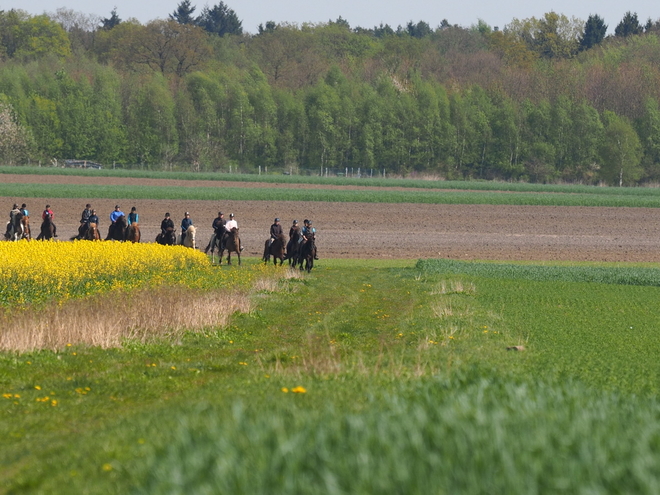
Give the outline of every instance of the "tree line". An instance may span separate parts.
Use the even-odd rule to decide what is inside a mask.
[[[540,19],[513,20],[501,30],[482,23],[466,28],[444,22],[434,30],[422,21],[396,27],[352,28],[343,18],[316,25],[264,24],[255,35],[244,33],[238,15],[224,3],[204,8],[196,18],[190,0],[183,0],[167,19],[142,23],[120,19],[115,9],[108,18],[88,16],[64,9],[48,15],[32,16],[20,11],[0,12],[0,159],[6,163],[49,163],[72,157],[125,166],[188,168],[195,170],[255,170],[259,167],[275,170],[375,169],[390,174],[426,173],[448,178],[461,178],[627,184],[660,180],[660,82],[658,22],[647,21],[643,27],[635,14],[627,13],[609,38],[604,20],[594,15],[584,22],[551,12]]]

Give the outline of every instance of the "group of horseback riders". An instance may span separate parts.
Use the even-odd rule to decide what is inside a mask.
[[[29,212],[24,202],[20,207],[15,203],[10,212],[5,234],[5,239],[10,240],[31,239],[31,233],[29,223]],[[54,214],[49,204],[47,205],[42,213],[42,220],[43,220],[41,232],[36,239],[38,240],[45,238],[58,237],[56,227],[53,222]]]
[[[225,250],[227,241],[228,240],[233,229],[238,229],[238,224],[233,213],[229,213],[229,220],[225,220],[223,212],[219,211],[217,216],[212,223],[213,234],[208,244],[204,250],[205,254],[209,252],[209,250],[213,251],[213,248],[216,244],[221,252]],[[243,247],[239,240],[239,252],[243,251]]]
[[[314,261],[319,259],[317,253],[315,238],[316,231],[312,224],[312,221],[305,219],[301,228],[298,220],[294,220],[289,230],[289,239],[287,243],[279,218],[276,218],[270,228],[270,238],[265,242],[263,259],[267,264],[272,255],[275,265],[280,259],[280,266],[285,260],[289,260],[289,264],[294,267],[298,265],[308,271],[312,269]]]

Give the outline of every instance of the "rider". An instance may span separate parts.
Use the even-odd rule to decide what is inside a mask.
[[[97,225],[97,228],[99,223],[99,218],[96,214],[96,210],[92,209],[89,216],[87,220],[87,227],[89,227],[89,225],[93,223]]]
[[[169,213],[165,213],[165,218],[162,220],[161,225],[161,232],[163,236],[163,237],[167,234],[167,230],[169,229],[174,230],[174,223],[170,217],[170,213],[168,212]]]
[[[275,218],[273,223],[270,228],[270,233],[269,246],[272,245],[273,241],[281,235],[283,234],[281,225],[280,224],[280,220],[279,218]]]
[[[14,220],[17,214],[21,212],[17,204],[13,204],[12,210],[10,211],[9,218],[10,220],[7,225],[7,229],[5,235],[5,236],[8,240],[12,234],[14,226]]]
[[[27,209],[27,207],[25,203],[24,202],[21,206],[20,210],[22,214],[26,217],[29,217],[29,213]]]
[[[138,223],[138,220],[139,216],[136,210],[136,207],[132,207],[130,212],[127,218],[127,222],[129,226],[133,223]]]
[[[82,211],[79,229],[79,234],[78,238],[83,238],[85,235],[89,227],[90,221],[89,219],[92,214],[91,204],[86,204],[86,208]]]
[[[110,217],[111,223],[115,223],[121,216],[125,216],[125,215],[121,210],[119,205],[116,205],[112,213],[111,211]]]
[[[234,228],[238,229],[238,225],[236,220],[234,219],[235,215],[231,212],[229,216],[230,220],[226,223],[225,227],[227,231],[228,232],[232,232],[230,231]],[[243,246],[241,245],[239,249],[241,251],[243,250]],[[224,248],[224,242],[222,247]]]
[[[50,219],[53,226],[53,235],[54,237],[58,237],[56,231],[56,226],[54,223],[54,214],[49,204],[47,204],[42,214],[42,220],[45,220],[48,214],[50,217]]]
[[[204,251],[206,254],[218,239],[220,239],[221,245],[225,234],[227,232],[225,227],[226,221],[222,212],[218,212],[218,216],[213,220],[212,227],[214,232],[211,237],[210,241]]]
[[[185,215],[181,223],[181,246],[182,244],[183,246],[187,231],[187,229],[194,224],[190,216],[189,212],[185,212]]]
[[[312,221],[310,220],[304,220],[304,221],[306,225],[303,227],[302,232],[302,237],[306,242],[310,237],[315,236],[316,231],[314,227],[312,225]],[[317,260],[319,259],[316,251],[315,249],[314,255],[314,259]]]
[[[296,232],[300,229],[298,220],[294,219],[289,231],[289,240],[286,247],[286,254],[285,259],[288,259],[290,254],[293,250],[292,248],[293,238]]]

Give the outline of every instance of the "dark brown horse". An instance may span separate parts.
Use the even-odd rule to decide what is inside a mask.
[[[139,227],[138,223],[134,222],[127,228],[126,235],[126,240],[133,243],[139,243],[141,236]]]
[[[265,263],[269,263],[272,254],[273,260],[275,265],[277,265],[277,260],[280,259],[280,266],[282,265],[285,257],[285,244],[286,242],[284,234],[281,234],[276,238],[271,243],[269,238],[265,243],[263,259]]]
[[[165,233],[161,233],[156,236],[155,242],[162,245],[176,245],[176,229],[168,227]]]
[[[296,229],[292,229],[291,236],[286,248],[286,254],[285,259],[288,259],[290,266],[295,267],[297,263],[301,245],[300,241],[301,239],[301,232],[299,227],[294,228]]]
[[[109,227],[107,236],[105,240],[125,241],[126,237],[127,226],[127,222],[126,217],[123,215],[116,219]]]
[[[43,221],[41,225],[40,233],[36,240],[49,240],[54,238],[55,227],[52,221],[52,217],[50,214],[46,214]]]
[[[219,264],[221,264],[225,249],[228,251],[227,258],[227,264],[231,266],[231,253],[233,252],[237,254],[238,258],[238,264],[241,265],[240,253],[242,249],[239,236],[238,228],[234,226],[229,233],[225,235],[224,247],[219,247]],[[214,255],[212,251],[212,264],[214,261]]]
[[[307,240],[302,243],[298,260],[300,264],[300,268],[301,270],[305,269],[309,273],[313,267],[314,261],[316,256],[315,235],[312,233],[307,233]],[[303,268],[303,262],[305,263]]]
[[[96,223],[90,223],[85,233],[84,239],[88,240],[97,241],[101,239],[101,237]]]

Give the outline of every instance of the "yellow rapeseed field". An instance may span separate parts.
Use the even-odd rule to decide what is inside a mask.
[[[220,270],[211,266],[209,259],[201,252],[181,246],[163,246],[156,244],[142,244],[82,241],[70,242],[0,242],[0,306],[24,305],[53,300],[58,302],[116,290],[130,290],[166,284],[183,284],[189,287],[202,289],[250,283],[254,276],[254,270]]]

